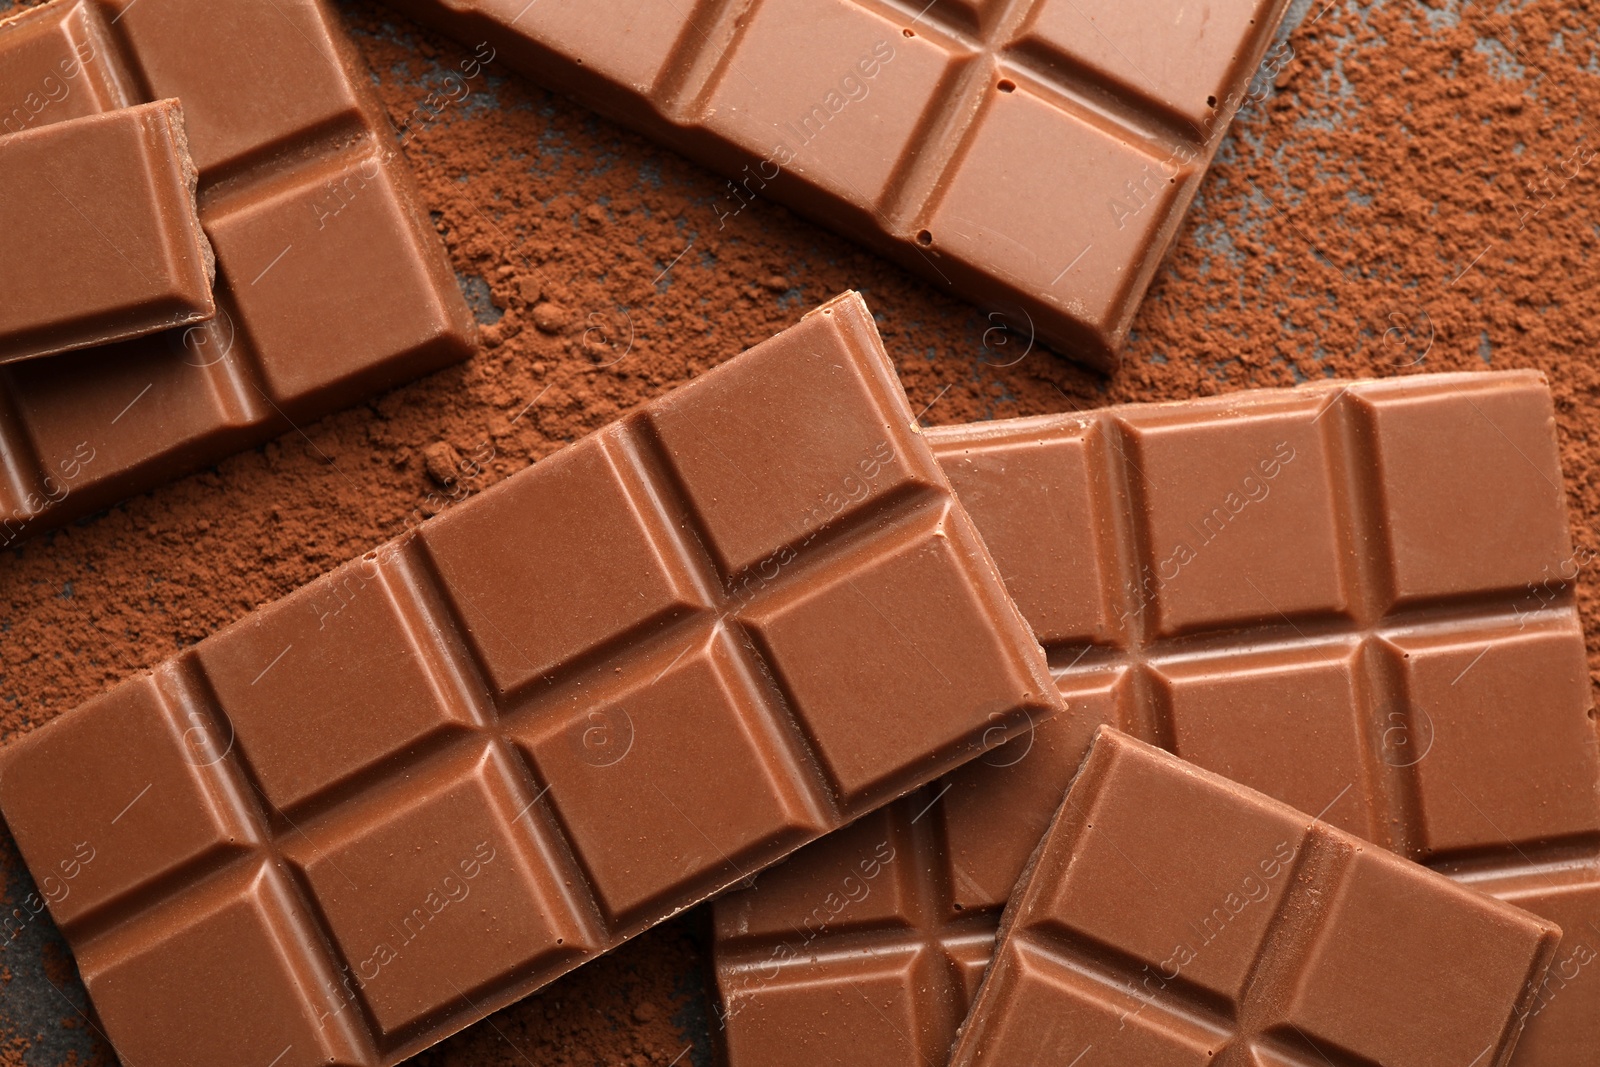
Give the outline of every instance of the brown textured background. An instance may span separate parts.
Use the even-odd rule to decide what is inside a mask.
[[[475,81],[448,80],[471,50],[420,30],[370,0],[341,2],[415,168],[485,335],[479,357],[0,556],[0,730],[8,737],[62,712],[320,574],[795,321],[806,308],[847,287],[866,293],[914,405],[929,424],[1029,414],[1340,376],[1513,367],[1543,368],[1555,391],[1578,558],[1594,558],[1600,514],[1600,265],[1600,52],[1598,3],[1296,0],[1274,90],[1243,112],[1138,319],[1123,372],[1108,380],[1080,370],[963,304],[766,201],[751,203],[719,229],[718,217],[735,207],[720,179],[493,65]],[[455,1067],[706,1066],[716,1055],[704,908],[654,932],[430,1052],[417,1062]],[[0,949],[0,1067],[114,1062],[90,1026],[70,958],[44,916]],[[0,837],[9,907],[33,890],[7,834]],[[1579,576],[1584,619],[1594,635],[1593,575]]]

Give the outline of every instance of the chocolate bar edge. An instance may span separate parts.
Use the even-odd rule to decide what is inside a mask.
[[[231,399],[221,401],[230,416],[201,432],[139,453],[115,474],[70,484],[100,451],[86,440],[73,455],[49,457],[36,454],[35,435],[4,386],[7,367],[0,364],[0,551],[19,548],[37,536],[86,519],[345,408],[472,358],[479,350],[478,329],[443,242],[422,199],[420,186],[383,106],[371,86],[372,72],[339,21],[335,21],[333,61],[355,96],[367,124],[362,134],[408,216],[418,255],[415,266],[431,278],[439,304],[439,329],[422,343],[360,369],[341,382],[299,398],[275,401],[264,394],[242,409]],[[102,112],[149,102],[128,97],[141,84],[130,66],[135,50],[108,22],[107,0],[78,0],[77,28],[94,41],[96,69],[108,73],[96,79],[96,98],[107,95]],[[0,13],[0,33],[55,17],[73,7],[73,0],[56,1]],[[204,333],[213,319],[170,330],[175,350],[189,346],[192,333],[196,349],[218,344]],[[251,390],[260,366],[233,373],[237,380],[219,387]],[[309,5],[321,16],[340,19],[324,0]],[[202,213],[208,196],[201,191]]]
[[[949,1054],[949,1067],[976,1067],[983,1062],[981,1048],[987,1023],[997,1016],[992,1001],[997,994],[996,964],[1002,958],[1014,929],[1046,889],[1035,876],[1059,836],[1079,834],[1090,814],[1073,803],[1073,792],[1107,774],[1119,751],[1150,752],[1188,777],[1260,798],[1270,809],[1305,820],[1308,833],[1320,826],[1336,839],[1350,836],[1278,800],[1199,767],[1104,724],[1096,729],[1095,737],[1052,820],[1019,877],[1017,891],[1013,893],[1001,915],[994,956],[985,972]],[[1513,1059],[1517,1042],[1539,990],[1539,984],[1552,965],[1564,933],[1556,924],[1522,908],[1475,891],[1437,873],[1353,836],[1357,845],[1373,849],[1375,855],[1428,872],[1455,894],[1480,902],[1488,900],[1497,912],[1537,936],[1537,946],[1517,1002],[1513,1005],[1504,1028],[1498,1055],[1487,1067],[1507,1067]]]
[[[1029,336],[1061,350],[1063,355],[1107,374],[1119,368],[1126,335],[1148,289],[1179,238],[1189,210],[1233,122],[1237,109],[1189,162],[1192,168],[1139,269],[1117,321],[1105,336],[1062,311],[1048,309],[1003,276],[965,266],[952,257],[931,258],[912,242],[891,235],[877,214],[836,198],[784,169],[773,181],[783,204],[829,231],[841,234],[983,310],[1007,317],[1006,328],[1022,333],[1022,324],[1007,321],[1020,309]],[[764,164],[764,158],[692,124],[662,113],[639,92],[626,95],[587,66],[481,12],[453,6],[454,0],[383,0],[390,7],[464,45],[487,41],[520,73],[608,119],[651,138],[721,175],[738,175],[742,168]],[[1256,71],[1288,16],[1293,0],[1275,0],[1267,25],[1240,63],[1241,70]]]
[[[81,124],[103,124],[115,114],[135,117],[148,128],[160,123],[161,136],[148,139],[145,147],[160,154],[147,162],[173,172],[187,192],[181,203],[158,202],[159,188],[150,201],[164,223],[162,252],[172,269],[169,292],[149,296],[136,306],[98,313],[93,317],[33,327],[12,337],[0,365],[55,356],[205,322],[217,314],[213,288],[216,275],[215,252],[199,220],[198,172],[190,155],[181,101],[168,98],[0,135],[7,148],[24,148],[87,128]]]
[[[956,546],[987,598],[997,633],[1023,639],[1017,659],[1025,665],[1035,689],[1004,724],[988,726],[981,739],[971,734],[964,742],[905,765],[896,773],[892,791],[861,802],[861,810],[881,805],[981,754],[1000,732],[1007,738],[1025,731],[1030,711],[1046,715],[1060,711],[1060,701],[1035,639],[1008,596],[998,570],[975,531],[960,528]],[[670,916],[654,911],[618,926],[597,952],[574,952],[554,966],[544,967],[472,1001],[470,1008],[444,1011],[400,1032],[398,1044],[379,1046],[378,1061],[391,1065],[417,1053],[504,1006],[514,1002]],[[820,316],[831,318],[843,343],[854,351],[862,369],[872,380],[875,399],[890,405],[885,413],[903,421],[905,435],[920,433],[869,312],[858,293],[847,292],[808,312],[800,321]],[[123,686],[152,680],[167,701],[192,687],[198,664],[196,646],[180,651],[152,669],[119,681],[115,686],[40,725],[0,749],[0,792],[11,767],[51,734],[57,724],[91,711],[105,696]],[[94,944],[102,937],[106,908],[116,909],[116,899],[72,920],[72,924]],[[358,558],[416,554],[417,530],[409,531]],[[672,908],[672,916],[741,883],[743,876],[735,871],[717,885]],[[947,504],[960,516],[953,526],[968,523],[952,488],[929,453],[929,469],[945,482]],[[773,851],[773,863],[819,837],[814,832]],[[126,890],[122,897],[138,897],[161,888],[159,880]],[[254,610],[214,635],[218,636],[251,624]],[[696,383],[713,380],[732,358],[696,379]],[[510,483],[509,477],[484,492],[492,493]],[[612,425],[643,416],[635,412]],[[998,615],[1003,604],[1011,614]]]

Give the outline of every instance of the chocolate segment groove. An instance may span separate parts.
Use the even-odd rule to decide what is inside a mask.
[[[1295,810],[1104,727],[1005,913],[999,949],[950,1061],[956,1067],[979,1063],[1067,1062],[1085,1048],[1134,1062],[1252,1067],[1353,1067],[1507,1063],[1561,934],[1554,925],[1489,899]],[[1142,888],[1122,904],[1129,877]]]
[[[852,992],[847,952],[920,940],[934,951],[946,938],[993,926],[1096,726],[1105,722],[1554,921],[1570,932],[1514,1061],[1521,1067],[1556,1067],[1600,1037],[1600,981],[1585,964],[1600,933],[1600,772],[1550,399],[1537,373],[1425,375],[1387,382],[1341,383],[929,430],[927,435],[1045,649],[1069,716],[1038,728],[1024,750],[999,749],[883,818],[908,820],[937,796],[923,822],[939,827],[926,852],[896,862],[898,877],[952,886],[945,910],[899,912],[892,933],[867,903],[825,904],[882,838],[811,849],[718,904],[718,966],[731,1062],[776,1065],[867,1051],[887,1064],[943,1055],[954,1035],[949,993],[907,978],[872,1005]],[[783,962],[782,993],[764,988],[777,962]],[[1194,558],[1161,571],[1185,540]],[[901,1036],[873,1023],[884,1014],[901,1021]],[[1284,441],[1296,457],[1275,460]]]
[[[0,369],[0,470],[0,548],[146,490],[362,398],[471,355],[475,326],[387,122],[337,18],[321,0],[280,0],[225,9],[205,0],[59,0],[0,19],[0,100],[24,100],[49,78],[69,89],[39,111],[0,116],[0,137],[157,98],[180,97],[198,182],[199,220],[216,254],[215,316],[203,323]]]
[[[1231,0],[1187,8],[1156,0],[745,0],[692,3],[667,0],[600,9],[581,0],[390,0],[393,5],[473,45],[485,39],[525,74],[647,133],[728,176],[726,203],[717,207],[719,229],[748,205],[769,196],[888,255],[932,281],[1003,314],[1009,327],[1101,368],[1115,367],[1132,318],[1287,10],[1286,0]]]
[[[627,939],[1053,715],[1061,706],[1040,651],[917,428],[863,302],[852,294],[829,303],[788,331],[238,623],[22,739],[0,756],[0,805],[26,859],[43,872],[82,845],[96,853],[55,911],[110,1040],[129,1062],[394,1064]],[[249,1027],[229,1021],[248,1004]]]

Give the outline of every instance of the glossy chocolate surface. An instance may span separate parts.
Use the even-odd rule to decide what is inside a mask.
[[[888,255],[966,299],[997,309],[1008,325],[1101,368],[1115,367],[1129,324],[1287,9],[1286,0],[1210,0],[1202,5],[1153,0],[747,0],[696,4],[681,0],[599,5],[587,0],[389,0],[396,6],[473,45],[485,38],[525,74],[665,141],[730,177],[721,222],[757,200],[772,197]]]
[[[7,296],[0,308],[0,364],[139,336],[208,319],[216,312],[210,289],[215,268],[211,249],[200,227],[195,200],[196,174],[188,152],[181,108],[176,101],[162,101],[32,129],[0,139],[0,182],[9,192],[0,205],[0,228],[7,236],[4,256],[0,256],[0,288]]]
[[[731,1064],[903,1062],[944,1056],[986,958],[981,947],[1099,724],[1108,723],[1555,922],[1569,932],[1514,1061],[1522,1067],[1558,1067],[1600,1041],[1600,976],[1592,965],[1600,938],[1600,773],[1584,645],[1571,582],[1578,564],[1569,540],[1550,396],[1537,373],[1425,375],[1378,383],[1342,383],[931,430],[926,434],[1048,654],[1069,713],[879,816],[880,825],[806,851],[718,905],[718,965]],[[931,960],[915,972],[858,962],[915,952]]]
[[[1555,925],[1469,889],[1294,809],[1109,728],[1103,728],[1005,912],[999,946],[950,1061],[952,1067],[1069,1063],[1087,1049],[1110,1062],[1187,1067],[1448,1067],[1465,1063],[1505,1065],[1555,952],[1559,932]]]
[[[203,324],[0,369],[0,548],[130,496],[366,396],[472,354],[474,324],[428,215],[415,200],[410,174],[336,15],[320,0],[219,5],[207,0],[58,0],[0,20],[0,104],[0,137],[150,98],[180,98],[199,183],[200,219],[216,255],[215,317]]]
[[[0,755],[0,806],[30,868],[41,876],[65,860],[82,863],[71,896],[52,904],[107,1033],[127,1063],[394,1064],[791,851],[1013,737],[1061,707],[1039,649],[919,432],[863,302],[852,294],[832,301],[789,330],[382,547],[30,734]]]

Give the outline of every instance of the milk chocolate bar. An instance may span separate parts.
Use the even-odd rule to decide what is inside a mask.
[[[735,3],[657,0],[617,5],[570,0],[389,0],[396,7],[470,43],[485,39],[522,72],[719,170],[729,179],[717,228],[768,196],[878,250],[949,290],[998,310],[1017,330],[1030,330],[1065,353],[1105,369],[1114,367],[1132,319],[1288,7],[1286,0],[1218,0],[1195,6],[1160,0],[745,0]]]
[[[1466,1064],[1504,1067],[1552,958],[1560,932],[1556,925],[1471,890],[1258,793],[1106,727],[1102,729],[1004,916],[998,950],[950,1061],[951,1067],[1067,1064],[1092,1052],[1099,1062],[1203,1067],[1449,1067]]]
[[[1114,726],[1557,922],[1568,932],[1516,1054],[1518,1067],[1559,1067],[1600,1043],[1600,789],[1585,648],[1571,581],[1588,559],[1570,544],[1550,397],[1541,375],[1515,372],[1418,376],[1384,382],[1316,386],[929,430],[929,439],[1045,649],[1070,712],[851,831],[803,853],[717,905],[718,969],[731,1065],[941,1063],[985,963],[999,911],[1101,722]],[[915,947],[931,960],[920,973],[881,961]]]
[[[210,291],[215,264],[195,211],[196,175],[188,153],[180,105],[175,101],[163,101],[43,127],[0,139],[0,186],[8,191],[0,203],[0,229],[6,233],[6,250],[0,257],[0,288],[7,296],[0,308],[0,364],[139,336],[208,319],[216,312]]]
[[[864,304],[853,294],[833,301],[788,331],[172,659],[27,735],[0,754],[0,806],[30,868],[41,878],[66,860],[80,863],[71,894],[51,904],[109,1037],[128,1064],[394,1064],[793,850],[1023,731],[1060,708],[1043,655],[921,436]]]
[[[208,0],[59,0],[0,19],[0,138],[155,98],[181,99],[191,154],[199,174],[199,216],[216,256],[215,317],[203,324],[0,369],[0,548],[144,490],[382,389],[466,357],[473,351],[473,320],[358,60],[331,10],[320,0],[219,5]]]

